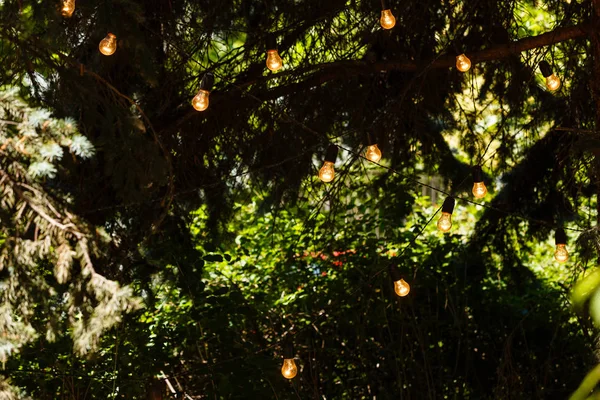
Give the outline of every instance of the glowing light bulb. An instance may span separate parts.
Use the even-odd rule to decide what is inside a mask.
[[[73,13],[75,10],[75,0],[63,0],[63,3],[61,11],[63,17],[67,18],[71,17]]]
[[[266,64],[268,69],[274,72],[275,72],[282,68],[283,63],[281,58],[279,55],[277,50],[269,50],[267,51],[267,55]]]
[[[106,37],[102,40],[100,42],[99,47],[99,51],[104,55],[109,56],[115,53],[115,52],[117,48],[117,42],[116,37],[113,33],[108,33]]]
[[[443,232],[447,232],[451,229],[452,225],[452,218],[451,216],[453,212],[455,204],[455,200],[451,195],[444,200],[442,207],[442,213],[440,218],[437,223],[438,229]]]
[[[209,96],[210,92],[206,90],[202,89],[200,89],[197,95],[193,98],[192,103],[193,107],[198,111],[203,111],[207,109],[209,105]]]
[[[555,91],[559,89],[561,85],[561,81],[560,80],[555,74],[551,74],[550,76],[546,77],[546,84],[547,88],[551,91]]]
[[[440,218],[437,223],[437,226],[439,230],[443,232],[449,232],[452,226],[452,222],[451,213],[443,212]]]
[[[322,181],[326,183],[331,182],[334,178],[335,176],[334,163],[329,161],[325,161],[323,166],[322,167],[319,172],[319,177]]]
[[[473,185],[472,192],[473,196],[478,199],[481,199],[485,197],[487,193],[487,189],[484,183],[485,182],[475,182]]]
[[[376,144],[372,145],[369,145],[365,153],[365,157],[369,160],[373,162],[378,162],[382,159],[382,154],[380,150]]]
[[[557,244],[556,246],[556,250],[554,254],[554,258],[559,262],[563,263],[568,261],[569,257],[569,254],[566,248],[566,244]]]
[[[408,295],[410,291],[410,286],[404,279],[400,279],[400,280],[394,282],[394,290],[397,295],[401,297],[404,297]]]
[[[281,372],[284,377],[288,379],[292,379],[296,376],[298,371],[294,359],[284,359],[284,362],[282,367]]]
[[[386,9],[381,11],[381,14],[380,23],[383,29],[391,29],[395,26],[396,22],[396,20],[392,13],[390,9]]]
[[[487,189],[483,181],[483,173],[480,165],[474,166],[472,171],[473,177],[473,184],[472,193],[475,198],[480,199],[485,197],[487,193]]]
[[[471,62],[469,58],[464,54],[462,54],[456,57],[456,67],[459,71],[463,72],[467,72],[471,67]]]

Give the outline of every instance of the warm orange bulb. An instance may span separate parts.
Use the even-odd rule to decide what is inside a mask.
[[[546,77],[546,84],[547,88],[551,91],[555,91],[559,89],[561,85],[561,82],[559,78],[554,74],[550,75],[551,76]]]
[[[396,22],[396,20],[392,13],[390,9],[386,9],[388,10],[382,10],[381,14],[380,23],[383,29],[391,29],[395,26]]]
[[[75,0],[63,0],[63,3],[61,11],[63,17],[67,18],[71,17],[73,13],[75,10]]]
[[[566,248],[566,244],[557,244],[556,246],[556,250],[554,254],[556,261],[563,263],[569,260],[569,254]]]
[[[484,183],[485,182],[475,182],[473,185],[472,192],[473,196],[478,199],[481,199],[485,197],[487,193],[487,189]]]
[[[282,367],[281,372],[284,377],[288,379],[292,379],[296,376],[298,371],[294,359],[284,359],[284,362]]]
[[[471,67],[471,62],[469,58],[464,54],[462,54],[456,57],[456,67],[459,71],[463,72],[467,72]]]
[[[269,50],[267,51],[267,55],[266,64],[268,69],[274,72],[275,72],[282,68],[283,63],[281,58],[279,55],[277,50]]]
[[[404,279],[400,279],[400,280],[394,282],[394,289],[396,294],[401,297],[404,297],[408,295],[410,291],[410,286]]]
[[[109,56],[115,53],[115,52],[117,48],[117,42],[116,37],[113,33],[108,33],[106,37],[102,40],[100,42],[99,47],[99,51],[104,55]]]
[[[367,149],[365,153],[365,157],[369,160],[373,162],[378,162],[382,159],[382,154],[380,150],[377,145],[376,143],[375,145],[371,145],[367,147]]]
[[[193,107],[198,111],[203,111],[207,109],[209,105],[209,96],[210,92],[206,90],[202,89],[200,89],[197,95],[193,98],[192,103]]]
[[[325,161],[323,166],[322,167],[319,172],[319,177],[323,182],[327,183],[333,181],[333,180],[335,176],[334,163],[329,161]]]
[[[450,231],[452,224],[451,214],[446,212],[442,212],[442,214],[440,218],[437,223],[437,226],[439,230],[445,233],[446,232]]]

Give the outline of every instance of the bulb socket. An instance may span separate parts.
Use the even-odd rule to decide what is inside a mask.
[[[394,264],[390,264],[389,267],[389,271],[392,281],[396,282],[403,278],[398,267]]]
[[[327,149],[326,155],[325,157],[325,161],[330,162],[335,164],[337,157],[338,152],[338,148],[336,145],[330,144]]]
[[[214,83],[214,76],[211,72],[207,72],[203,77],[200,83],[200,88],[201,90],[205,90],[210,92],[212,90]]]
[[[377,139],[374,134],[366,132],[366,142],[367,146],[377,145]]]
[[[483,182],[483,177],[482,168],[479,166],[474,166],[472,170],[473,183],[478,183]]]
[[[269,34],[266,39],[266,43],[265,43],[267,52],[268,51],[273,50],[278,50],[277,38],[276,37],[274,34]]]
[[[452,214],[455,206],[455,200],[453,197],[449,196],[444,201],[442,208],[442,212]]]
[[[558,245],[560,244],[565,245],[567,244],[567,236],[565,230],[562,228],[558,228],[555,233],[555,244]]]
[[[538,65],[541,72],[544,77],[546,78],[552,75],[553,73],[552,69],[550,65],[547,61],[543,60]]]
[[[290,339],[286,339],[283,345],[283,358],[286,359],[293,359],[294,357],[294,348],[293,343]]]
[[[386,10],[390,9],[390,7],[389,0],[381,0],[382,8],[382,10]]]

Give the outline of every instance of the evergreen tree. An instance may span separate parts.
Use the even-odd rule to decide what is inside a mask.
[[[520,310],[528,310],[547,293],[563,293],[556,287],[548,288],[533,271],[535,242],[545,242],[559,226],[567,225],[570,239],[581,231],[569,279],[574,279],[596,260],[599,178],[597,126],[600,120],[599,1],[447,1],[411,0],[389,3],[398,22],[391,31],[379,28],[380,3],[363,0],[200,1],[78,0],[71,18],[62,16],[60,1],[6,0],[0,3],[1,169],[0,230],[3,289],[0,361],[32,341],[37,345],[70,328],[76,353],[111,349],[100,335],[116,325],[124,313],[141,307],[154,310],[173,296],[199,314],[190,320],[177,314],[177,320],[190,326],[205,318],[203,305],[212,295],[201,280],[205,263],[233,252],[239,238],[241,207],[258,195],[256,214],[273,217],[274,229],[281,213],[289,212],[309,221],[293,239],[317,247],[306,235],[318,227],[332,237],[351,230],[342,224],[367,214],[354,199],[360,192],[351,179],[362,171],[362,153],[367,133],[373,134],[384,154],[384,167],[356,181],[358,187],[372,187],[379,202],[367,211],[393,217],[396,225],[405,227],[416,194],[386,200],[380,192],[420,191],[421,176],[441,176],[440,191],[462,198],[469,196],[471,166],[481,165],[493,196],[468,235],[415,255],[423,265],[433,266],[458,245],[466,254],[444,264],[453,269],[449,291],[465,312],[455,314],[456,327],[474,317],[493,357],[485,361],[456,356],[464,367],[459,394],[519,398],[542,395],[508,372],[496,380],[493,373],[511,368],[493,343],[494,334],[518,323]],[[326,187],[314,177],[331,142],[340,145],[336,179]],[[167,368],[166,375],[186,370],[162,347],[151,363],[143,382]],[[190,103],[208,72],[216,77],[207,111],[197,112]],[[412,392],[412,398],[435,398],[449,388],[436,382],[423,354],[426,394]],[[402,385],[390,379],[367,393],[351,385],[341,396],[393,395]],[[274,38],[285,66],[275,74],[265,69],[266,42]],[[537,357],[553,342],[552,325],[535,320],[541,345],[530,352]],[[341,243],[374,251],[383,245],[363,231]],[[562,81],[561,90],[550,93],[538,68],[543,60]],[[98,52],[98,44],[110,32],[116,36],[117,51],[108,57]],[[278,347],[275,337],[288,329],[279,327],[251,340],[261,345]],[[144,324],[131,328],[130,348],[144,349]],[[472,60],[471,72],[456,71],[456,57],[463,52]],[[195,210],[206,212],[201,233],[190,233]],[[441,278],[433,273],[423,282],[425,294],[433,295]],[[444,331],[456,335],[456,344],[471,337],[445,320]],[[390,226],[367,225],[391,240],[400,241]],[[211,387],[213,395],[238,399],[247,387],[233,392]],[[214,337],[234,338],[241,332],[218,325]],[[541,376],[550,370],[527,369],[537,386],[549,385]],[[207,391],[209,379],[190,383],[184,391]],[[323,224],[312,223],[308,210],[329,215]],[[562,396],[576,388],[570,380],[567,389],[552,388],[553,395]],[[346,288],[338,282],[323,294],[338,294]],[[594,336],[584,316],[580,334]],[[291,250],[280,262],[289,264],[300,249]],[[397,353],[381,349],[384,358],[401,359]],[[344,378],[375,382],[347,371]],[[351,275],[348,282],[362,289],[360,277]],[[205,362],[189,355],[181,365]],[[336,389],[321,381],[315,391]],[[425,306],[414,316],[435,314]],[[580,335],[568,343],[581,350]],[[548,308],[564,310],[565,303],[555,302]],[[377,322],[365,317],[367,332]],[[360,347],[364,358],[375,348]],[[390,347],[402,339],[391,333]],[[138,323],[142,310],[127,321]],[[297,307],[323,305],[301,301]],[[165,295],[157,281],[170,288]],[[436,327],[417,324],[415,330]],[[339,351],[345,344],[331,343]]]

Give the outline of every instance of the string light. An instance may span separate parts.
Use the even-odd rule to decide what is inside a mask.
[[[335,174],[334,166],[337,158],[338,148],[336,145],[331,144],[328,148],[326,154],[325,160],[323,165],[319,172],[319,177],[323,182],[327,183],[333,181]]]
[[[277,43],[276,39],[274,35],[269,35],[267,38],[266,48],[267,52],[266,64],[268,69],[275,72],[282,68],[283,63],[277,49]]]
[[[566,248],[567,238],[564,228],[558,228],[555,233],[555,240],[556,250],[554,254],[554,258],[559,262],[563,263],[568,261],[569,257],[569,254]]]
[[[200,92],[194,98],[193,103],[195,110],[202,111],[208,108],[210,90],[214,82],[214,76],[208,72],[202,80]],[[337,157],[338,147],[330,144],[324,164],[319,173],[319,178],[325,182],[331,182],[335,177],[334,165]],[[454,197],[447,197],[442,208],[442,215],[437,223],[438,229],[444,232],[448,232],[452,226],[451,216],[455,205]],[[284,361],[281,371],[283,376],[288,379],[292,379],[296,376],[298,371],[294,358],[293,346],[291,342],[287,348],[292,350],[284,350]],[[567,262],[569,255],[566,246],[567,238],[563,228],[557,230],[555,236],[556,246],[555,259],[560,262]],[[393,266],[391,270],[395,293],[402,298],[410,293],[410,285],[400,277],[400,273],[397,267]],[[552,91],[559,89],[561,85],[560,79],[554,75],[547,61],[542,61],[539,66],[546,80],[546,86]],[[487,193],[487,189],[483,183],[481,167],[475,167],[473,174],[474,185],[472,194],[477,198],[483,198]],[[100,43],[99,48],[101,53],[108,56],[114,54],[117,46],[116,35],[109,33]],[[282,61],[275,46],[267,49],[267,67],[272,71],[278,71],[282,66]],[[381,24],[384,29],[392,29],[395,25],[395,19],[390,9],[385,6],[381,16]],[[365,155],[370,161],[377,162],[381,159],[381,152],[376,144],[369,144]],[[471,68],[471,62],[467,56],[462,54],[456,57],[456,66],[459,71],[466,72]],[[62,16],[71,17],[75,9],[75,0],[63,0]],[[210,76],[210,84],[208,90],[203,83],[208,76]],[[385,0],[381,0],[384,5]]]
[[[63,17],[67,18],[71,17],[75,10],[75,0],[63,0],[63,2],[61,12]]]
[[[483,175],[482,170],[480,166],[475,166],[473,169],[473,184],[472,193],[475,198],[480,199],[484,198],[487,193],[487,189],[483,181]]]
[[[471,67],[471,60],[464,54],[460,54],[460,55],[456,57],[456,68],[463,73],[468,71]]]
[[[213,86],[214,82],[214,75],[209,72],[204,75],[200,83],[200,87],[199,91],[196,95],[192,100],[192,104],[194,108],[198,111],[203,111],[207,109],[209,105],[209,96]]]
[[[113,34],[109,32],[105,38],[100,41],[99,46],[99,51],[104,55],[109,56],[113,54],[114,54],[117,48],[117,43],[116,36]]]
[[[561,81],[553,72],[551,67],[547,61],[544,60],[539,63],[539,67],[542,74],[546,79],[546,87],[551,91],[555,91],[559,89],[561,85]]]
[[[380,161],[382,157],[382,154],[376,142],[377,141],[374,141],[372,136],[368,133],[367,134],[367,148],[365,152],[365,156],[368,160],[376,163]]]
[[[403,279],[399,270],[396,265],[390,265],[389,270],[390,268],[390,273],[392,280],[394,283],[394,290],[396,294],[400,297],[404,297],[408,295],[410,291],[410,285]]]
[[[439,230],[445,233],[451,230],[452,224],[452,219],[451,217],[454,209],[455,203],[455,199],[452,197],[447,197],[444,202],[442,208],[442,214],[440,218],[437,223],[437,226]]]
[[[387,0],[382,0],[382,8],[380,20],[380,23],[383,29],[391,29],[395,26],[396,22],[396,20],[392,13]]]
[[[293,344],[289,339],[284,345],[283,355],[284,361],[282,367],[281,372],[284,377],[288,379],[293,379],[297,374],[298,370],[294,360],[294,353]]]

